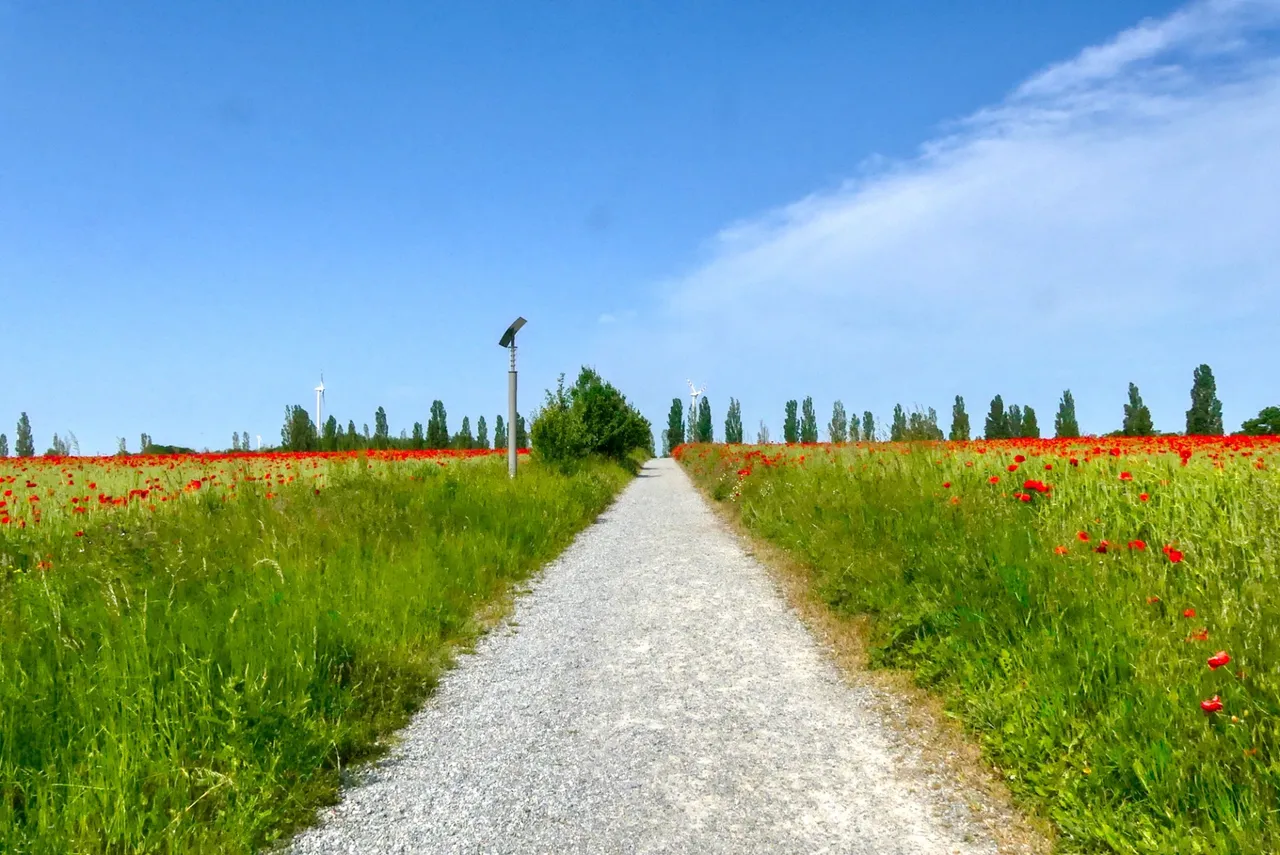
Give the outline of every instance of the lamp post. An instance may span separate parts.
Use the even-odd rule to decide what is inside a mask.
[[[515,334],[527,323],[523,317],[518,317],[507,329],[500,340],[499,345],[510,350],[510,361],[508,389],[508,462],[509,476],[515,479],[517,468],[517,383]]]

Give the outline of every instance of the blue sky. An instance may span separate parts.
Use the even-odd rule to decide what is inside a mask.
[[[945,422],[957,393],[978,425],[992,395],[1034,406],[1047,426],[1063,388],[1072,388],[1086,432],[1118,428],[1128,381],[1137,382],[1159,429],[1181,430],[1194,365],[1213,365],[1229,428],[1280,400],[1273,344],[1280,301],[1280,0],[1197,2],[808,3],[286,3],[150,4],[0,0],[0,308],[7,367],[0,389],[0,432],[28,411],[42,451],[54,432],[74,431],[84,452],[113,452],[117,435],[219,449],[237,429],[277,440],[285,404],[307,404],[323,369],[330,412],[363,425],[382,404],[397,434],[443,399],[451,421],[505,411],[506,356],[495,342],[515,314],[530,319],[520,338],[522,411],[529,412],[558,374],[593,364],[662,428],[672,396],[687,398],[686,378],[707,385],[719,433],[728,396],[739,397],[750,437],[763,419],[777,438],[785,399],[813,395],[824,421],[834,398],[886,421],[895,403],[936,407]]]

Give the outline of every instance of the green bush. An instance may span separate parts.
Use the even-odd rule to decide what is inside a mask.
[[[654,453],[652,426],[626,399],[624,395],[592,369],[583,367],[574,386],[566,390],[562,374],[555,392],[548,390],[543,406],[534,417],[531,434],[533,453],[545,462],[566,466],[595,454],[623,463],[634,462],[633,455],[638,450],[651,457]]]

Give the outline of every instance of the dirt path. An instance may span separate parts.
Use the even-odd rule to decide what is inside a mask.
[[[972,855],[996,852],[994,843],[965,807],[966,797],[930,776],[928,765],[885,724],[884,695],[847,685],[738,539],[716,519],[673,460],[654,460],[603,517],[547,568],[531,593],[519,600],[513,623],[493,631],[443,680],[439,690],[401,735],[402,743],[294,844],[296,853],[843,853]]]

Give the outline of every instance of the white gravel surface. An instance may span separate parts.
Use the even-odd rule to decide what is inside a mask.
[[[545,570],[531,593],[519,599],[512,622],[490,633],[450,672],[383,762],[362,771],[343,799],[291,845],[294,855],[317,853],[865,853],[994,853],[995,845],[966,809],[964,797],[932,776],[928,764],[887,725],[884,695],[846,684],[774,587],[765,571],[712,513],[674,461],[655,459],[607,512]]]

